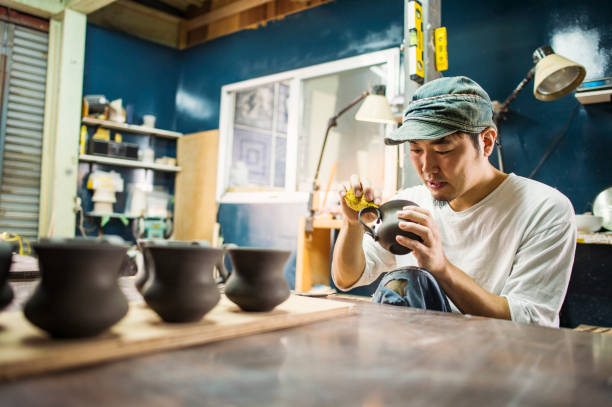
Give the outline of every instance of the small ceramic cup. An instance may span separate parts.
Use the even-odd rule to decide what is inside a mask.
[[[142,285],[142,294],[147,304],[166,322],[197,322],[216,305],[221,297],[213,276],[214,267],[222,261],[225,250],[194,242],[164,241],[148,241],[141,243],[144,253],[145,265],[148,275]]]
[[[371,236],[385,249],[396,255],[403,255],[411,252],[411,249],[399,244],[396,239],[396,235],[401,235],[415,240],[422,241],[420,237],[415,234],[403,230],[399,228],[399,222],[398,213],[402,210],[404,206],[418,206],[413,202],[405,200],[391,200],[377,208],[368,206],[362,209],[359,213],[359,221],[365,229],[365,233]],[[365,223],[361,217],[366,213],[373,213],[377,215],[376,225],[378,225],[376,231]]]
[[[282,250],[259,248],[246,248],[238,247],[228,249],[233,268],[225,286],[225,296],[245,311],[270,311],[289,297],[290,293],[290,288],[283,274],[283,270],[291,252],[287,250]]]
[[[55,238],[42,240],[32,245],[39,260],[41,279],[34,292],[24,305],[24,315],[33,324],[49,333],[52,337],[70,338],[94,336],[101,333],[116,323],[125,316],[128,310],[128,302],[118,284],[120,269],[129,246],[120,239],[100,239],[80,238],[68,239]]]

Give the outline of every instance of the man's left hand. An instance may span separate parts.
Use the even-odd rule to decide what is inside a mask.
[[[419,267],[426,269],[430,272],[437,278],[443,278],[445,273],[448,269],[449,262],[446,258],[443,250],[442,243],[437,226],[430,212],[420,207],[414,206],[407,206],[398,212],[399,224],[400,229],[406,231],[416,234],[422,239],[422,242],[400,235],[396,235],[397,242],[406,247],[412,250]]]

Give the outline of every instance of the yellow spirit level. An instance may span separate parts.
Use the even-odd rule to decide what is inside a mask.
[[[436,65],[436,71],[443,71],[448,69],[447,39],[447,34],[446,27],[441,27],[434,30],[435,55]]]
[[[409,33],[408,56],[409,73],[410,79],[420,84],[424,84],[424,59],[423,52],[424,48],[423,35],[423,22],[422,5],[420,1],[416,0],[408,0],[408,29]]]

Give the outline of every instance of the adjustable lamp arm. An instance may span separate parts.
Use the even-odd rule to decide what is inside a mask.
[[[313,190],[316,190],[316,187],[321,164],[329,132],[333,127],[337,126],[337,119],[343,114],[368,96],[370,92],[364,92],[347,106],[341,110],[335,115],[329,119],[327,128],[325,134],[316,169],[313,181]]]
[[[306,218],[306,231],[312,231],[313,229],[312,221],[315,213],[314,204],[313,202],[315,193],[319,188],[318,183],[318,178],[324,152],[329,133],[332,127],[337,126],[337,119],[343,114],[368,96],[370,92],[364,92],[347,106],[341,110],[329,119],[319,157],[313,181],[312,187],[309,194],[308,208],[310,216]]]
[[[495,108],[493,119],[496,124],[503,119],[503,113],[507,112],[509,104],[515,99],[518,94],[533,78],[535,74],[535,65],[527,74],[525,78],[521,81],[510,95],[502,104]]]
[[[513,101],[522,90],[533,78],[535,74],[535,65],[527,74],[525,78],[520,82],[514,90],[508,97],[501,105],[495,106],[493,117],[494,122],[498,128],[498,133],[496,139],[497,150],[498,158],[498,166],[500,171],[504,172],[503,164],[502,147],[501,136],[499,130],[499,125],[501,121],[505,118],[503,113],[507,112],[509,104]]]

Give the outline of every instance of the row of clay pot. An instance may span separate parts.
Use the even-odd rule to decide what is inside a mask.
[[[151,242],[142,243],[145,261],[146,278],[139,282],[140,290],[147,304],[166,322],[197,322],[218,303],[220,296],[213,274],[215,265],[221,265],[227,250],[233,265],[233,271],[226,283],[225,295],[245,311],[269,311],[289,297],[289,287],[282,273],[290,252],[272,249],[238,248],[222,249],[209,247],[193,242]],[[53,337],[68,338],[93,336],[101,333],[122,319],[128,312],[128,301],[118,285],[120,268],[129,246],[112,238],[98,239],[77,238],[73,239],[46,239],[32,245],[38,256],[41,280],[24,306],[24,315],[34,325],[46,331]]]
[[[281,272],[291,252],[283,250],[231,247],[227,248],[215,248],[195,242],[187,242],[150,241],[139,242],[143,252],[146,273],[135,283],[147,304],[167,322],[191,322],[199,320],[218,303],[220,296],[213,274],[214,267],[219,268],[221,276],[227,276],[223,264],[226,251],[233,265],[233,271],[227,280],[225,288],[225,295],[245,311],[269,311],[288,298],[290,292],[289,287]]]

